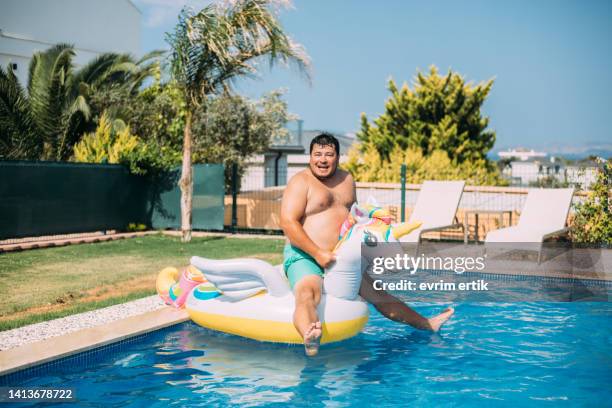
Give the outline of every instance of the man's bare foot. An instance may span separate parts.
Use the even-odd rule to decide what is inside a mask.
[[[304,338],[305,352],[307,356],[315,356],[318,352],[321,335],[322,335],[321,325],[320,321],[315,323],[312,323],[306,332]]]
[[[450,308],[445,309],[442,313],[434,317],[428,319],[428,322],[432,331],[435,332],[439,331],[440,327],[454,314],[454,310],[452,307],[448,307]]]

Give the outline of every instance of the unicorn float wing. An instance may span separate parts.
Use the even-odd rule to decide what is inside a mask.
[[[270,296],[281,297],[290,294],[290,290],[288,284],[281,276],[279,270],[267,262],[256,259],[248,258],[242,258],[226,260],[216,260],[203,258],[195,256],[190,259],[191,264],[200,270],[206,277],[220,291],[227,297],[234,300],[242,300],[265,290]]]

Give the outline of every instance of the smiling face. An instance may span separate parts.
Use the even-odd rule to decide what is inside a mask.
[[[310,169],[314,176],[320,179],[326,179],[334,175],[337,168],[339,157],[333,146],[329,145],[322,145],[314,144],[310,156]]]

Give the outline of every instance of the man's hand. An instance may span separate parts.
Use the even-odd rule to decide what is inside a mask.
[[[326,268],[336,261],[336,257],[334,253],[326,250],[320,249],[317,253],[315,257],[315,261],[323,268]]]

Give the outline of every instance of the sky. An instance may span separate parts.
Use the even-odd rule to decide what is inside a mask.
[[[579,145],[604,144],[612,146],[612,133],[608,119],[612,113],[612,1],[524,0],[507,1],[453,0],[422,1],[404,0],[367,1],[355,0],[295,0],[292,8],[281,12],[280,19],[287,34],[304,46],[312,61],[313,72],[311,85],[293,70],[280,66],[270,70],[264,64],[259,78],[240,81],[236,89],[239,93],[254,99],[274,89],[284,88],[290,111],[300,116],[306,129],[321,129],[343,133],[359,131],[361,112],[373,119],[384,112],[384,104],[389,95],[386,84],[391,77],[399,84],[407,82],[410,86],[417,72],[426,72],[433,63],[444,73],[451,69],[473,83],[494,79],[492,90],[483,108],[483,113],[490,118],[489,128],[497,132],[496,148],[524,146],[552,150],[567,150]],[[164,33],[173,30],[180,8],[186,4],[196,8],[206,5],[207,1],[189,0],[133,0],[143,14],[141,44],[142,52],[168,48]]]

